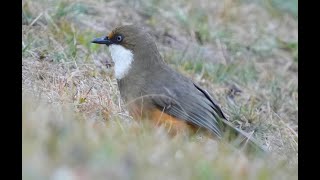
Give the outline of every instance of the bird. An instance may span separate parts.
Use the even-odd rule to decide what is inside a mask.
[[[242,146],[246,145],[247,149],[262,152],[267,152],[266,148],[260,144],[249,134],[240,129],[235,127],[226,117],[217,103],[207,91],[192,80],[169,66],[164,60],[160,54],[153,38],[143,27],[135,25],[123,25],[115,28],[105,36],[93,39],[91,43],[107,45],[114,64],[114,73],[118,86],[122,100],[126,103],[129,112],[133,119],[138,120],[146,119],[157,125],[165,124],[175,134],[182,132],[193,132],[198,129],[205,129],[216,139],[220,140],[224,138],[229,134],[229,138],[242,138]]]

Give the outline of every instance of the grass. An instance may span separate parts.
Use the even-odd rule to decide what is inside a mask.
[[[71,0],[48,1],[34,0],[23,0],[22,4],[23,36],[22,40],[23,132],[23,167],[22,171],[24,179],[81,179],[106,179],[193,179],[297,179],[298,129],[298,79],[297,10],[295,1],[210,1],[204,0],[172,1],[147,1],[143,0],[129,1]],[[134,122],[121,101],[112,68],[106,68],[112,64],[107,48],[89,43],[93,38],[104,35],[117,26],[125,23],[131,23],[145,26],[153,36],[161,54],[170,66],[191,78],[209,91],[219,103],[233,124],[247,132],[254,132],[253,136],[270,149],[270,155],[264,158],[254,155],[248,156],[240,151],[236,151],[220,143],[198,136],[169,138],[162,128],[154,129],[143,123]]]

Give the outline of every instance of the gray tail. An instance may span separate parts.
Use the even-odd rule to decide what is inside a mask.
[[[235,127],[227,120],[226,119],[222,119],[223,123],[227,126],[224,126],[225,129],[224,130],[226,139],[229,141],[238,148],[239,148],[246,152],[246,153],[263,155],[267,154],[268,151],[266,147],[261,144],[250,134],[243,131],[242,130]]]

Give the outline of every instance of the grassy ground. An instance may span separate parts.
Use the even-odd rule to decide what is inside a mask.
[[[259,1],[237,0],[211,1],[207,0],[169,1],[126,0],[114,1],[92,0],[23,0],[22,56],[23,116],[23,178],[28,179],[216,179],[297,179],[298,129],[298,66],[297,1],[271,0]],[[248,157],[241,152],[232,150],[212,140],[195,137],[185,138],[179,137],[169,138],[163,129],[152,130],[144,124],[134,123],[122,103],[119,94],[113,73],[112,64],[107,48],[89,43],[93,38],[105,35],[115,27],[124,24],[136,24],[145,26],[153,36],[163,57],[169,65],[196,81],[213,94],[234,125],[248,132],[254,132],[253,136],[271,151],[270,156],[262,158],[256,156]]]

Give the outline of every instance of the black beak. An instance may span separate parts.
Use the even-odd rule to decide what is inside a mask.
[[[106,44],[108,46],[114,43],[107,37],[101,37],[99,38],[95,38],[95,39],[91,41],[91,43],[102,44]]]

